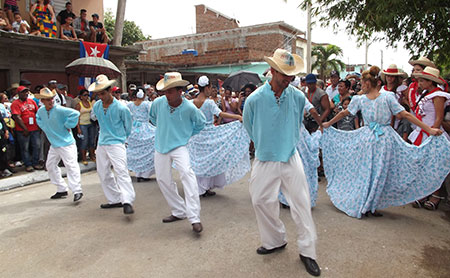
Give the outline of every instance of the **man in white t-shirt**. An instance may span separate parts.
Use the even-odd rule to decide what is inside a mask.
[[[337,86],[340,78],[339,72],[337,71],[332,71],[330,77],[331,85],[330,85],[326,88],[326,92],[328,95],[330,100],[331,100],[339,93],[338,90]]]

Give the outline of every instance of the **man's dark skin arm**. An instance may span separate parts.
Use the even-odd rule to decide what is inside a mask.
[[[320,124],[326,120],[331,111],[329,97],[328,99],[328,95],[323,95],[321,99],[321,104],[323,111],[323,112],[320,116]]]
[[[17,124],[24,130],[23,132],[24,136],[28,136],[29,134],[29,132],[22,119],[20,115],[16,114],[11,115],[16,123]]]

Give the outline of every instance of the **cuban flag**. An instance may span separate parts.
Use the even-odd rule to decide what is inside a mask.
[[[106,59],[110,58],[109,57],[109,45],[107,44],[96,43],[80,41],[80,58],[92,56],[90,57],[98,57]],[[93,82],[94,78],[80,78],[79,83],[79,85],[88,88],[89,85]]]

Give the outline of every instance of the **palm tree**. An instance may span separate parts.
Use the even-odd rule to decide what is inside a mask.
[[[337,58],[342,55],[342,49],[335,45],[328,45],[325,47],[320,45],[313,47],[312,54],[316,58],[312,66],[312,70],[317,69],[319,73],[319,77],[323,80],[325,80],[325,77],[329,75],[332,70],[340,71],[345,68],[345,63],[338,59]]]

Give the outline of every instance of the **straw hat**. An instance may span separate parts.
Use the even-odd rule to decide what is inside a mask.
[[[39,94],[35,94],[34,96],[38,99],[49,99],[53,98],[56,94],[56,91],[54,90],[50,90],[49,88],[45,87],[40,90]]]
[[[88,89],[91,92],[98,92],[103,90],[107,88],[112,86],[116,81],[117,80],[109,80],[107,76],[102,74],[101,74],[97,76],[95,82],[90,85]]]
[[[15,90],[20,86],[19,83],[14,83],[11,85],[12,86],[8,88],[7,91],[10,91]]]
[[[164,74],[164,78],[161,79],[156,85],[156,89],[159,91],[165,91],[172,88],[177,87],[183,87],[188,85],[190,81],[183,80],[181,74],[177,72],[168,72]]]
[[[412,73],[413,77],[417,78],[421,78],[433,81],[439,84],[444,84],[444,82],[442,78],[440,76],[440,71],[437,69],[430,66],[427,66],[422,73]]]
[[[419,59],[415,60],[410,60],[408,63],[413,66],[417,64],[420,65],[427,67],[428,66],[433,68],[437,68],[435,64],[427,58],[425,57],[420,57]]]
[[[383,83],[386,83],[386,75],[394,76],[398,76],[403,79],[408,78],[408,74],[403,71],[404,70],[398,69],[396,64],[391,64],[387,69],[382,71],[380,76]]]
[[[273,57],[269,57],[265,56],[264,59],[269,65],[277,71],[284,74],[288,76],[292,76],[296,75],[302,71],[304,64],[303,59],[299,56],[295,54],[291,54],[291,53],[283,49],[278,49],[274,52]]]

